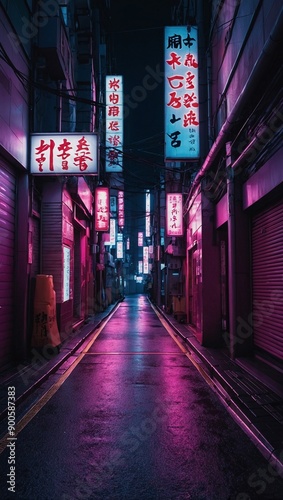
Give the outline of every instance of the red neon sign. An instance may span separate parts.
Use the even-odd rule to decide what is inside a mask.
[[[110,215],[109,198],[109,188],[105,187],[97,187],[95,191],[95,211],[94,215],[95,219],[95,230],[100,231],[107,232],[109,229],[109,219]]]

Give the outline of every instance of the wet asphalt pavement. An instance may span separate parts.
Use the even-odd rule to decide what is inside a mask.
[[[0,456],[1,478],[0,499],[45,500],[103,499],[108,500],[161,500],[165,499],[218,500],[283,499],[283,481],[226,411],[217,396],[161,323],[145,296],[135,296],[125,299],[87,352],[81,354],[79,363],[46,404],[33,417],[18,434],[15,449],[15,493],[8,491],[7,476],[11,454],[7,448]],[[59,383],[62,370],[54,376],[54,383]]]

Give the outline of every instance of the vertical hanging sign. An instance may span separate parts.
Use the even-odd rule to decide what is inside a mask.
[[[110,218],[110,244],[111,246],[115,246],[116,244],[116,219],[112,218]]]
[[[138,246],[141,247],[143,246],[143,232],[138,232]]]
[[[182,197],[182,193],[166,193],[166,231],[168,236],[183,236],[183,214]]]
[[[107,232],[109,229],[109,220],[110,216],[109,203],[109,188],[105,187],[97,187],[95,191],[95,211],[94,215],[95,219],[95,230],[98,231]]]
[[[147,246],[144,246],[143,249],[143,273],[145,274],[149,274],[149,250]]]
[[[198,76],[198,32],[197,27],[191,26],[171,26],[165,28],[165,142],[165,160],[171,161],[192,160],[199,158],[199,99]]]
[[[122,166],[123,160],[122,156],[123,144],[123,81],[122,76],[106,76],[106,167],[106,172],[122,172]]]
[[[147,190],[145,195],[146,199],[146,208],[145,213],[146,211],[145,224],[145,233],[146,237],[150,237],[151,233],[150,222],[150,192],[151,191]]]
[[[118,224],[119,228],[123,228],[124,226],[124,191],[118,191]]]

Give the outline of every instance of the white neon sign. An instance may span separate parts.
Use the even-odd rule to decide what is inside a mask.
[[[117,258],[119,259],[123,259],[123,242],[121,241],[117,241]]]
[[[145,197],[146,195],[145,201],[146,199],[146,212],[145,225],[145,229],[146,237],[150,237],[150,193],[148,189],[146,193]]]
[[[147,246],[144,246],[143,249],[143,272],[144,274],[148,274],[149,272],[149,250]]]
[[[194,26],[170,26],[165,28],[165,138],[165,159],[173,161],[196,159],[200,156],[199,149],[199,97],[198,74],[198,29]]]
[[[143,232],[138,232],[138,246],[141,247],[143,246]]]
[[[123,158],[122,154],[123,148],[123,76],[106,76],[106,172],[121,172],[122,168]]]
[[[166,228],[168,236],[183,236],[183,212],[182,193],[166,193]]]
[[[115,246],[116,244],[116,220],[112,218],[110,220],[110,245]]]
[[[124,191],[118,191],[118,226],[120,227],[124,227]]]
[[[45,175],[53,175],[57,174],[66,175],[93,175],[98,173],[98,150],[97,135],[88,133],[59,133],[55,134],[43,133],[31,135],[31,149],[30,166],[32,174]]]

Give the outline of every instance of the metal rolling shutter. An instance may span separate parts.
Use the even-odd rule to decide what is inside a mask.
[[[267,208],[258,215],[254,216],[252,224],[252,258],[253,262],[252,266],[253,278],[253,309],[254,341],[255,345],[278,358],[283,359],[283,202],[281,201],[271,207]]]
[[[16,181],[15,177],[10,169],[2,164],[0,160],[0,259],[1,257],[0,266],[0,366],[9,362],[12,356],[13,322],[13,317],[15,313],[14,304],[14,275],[15,237],[15,209]]]

